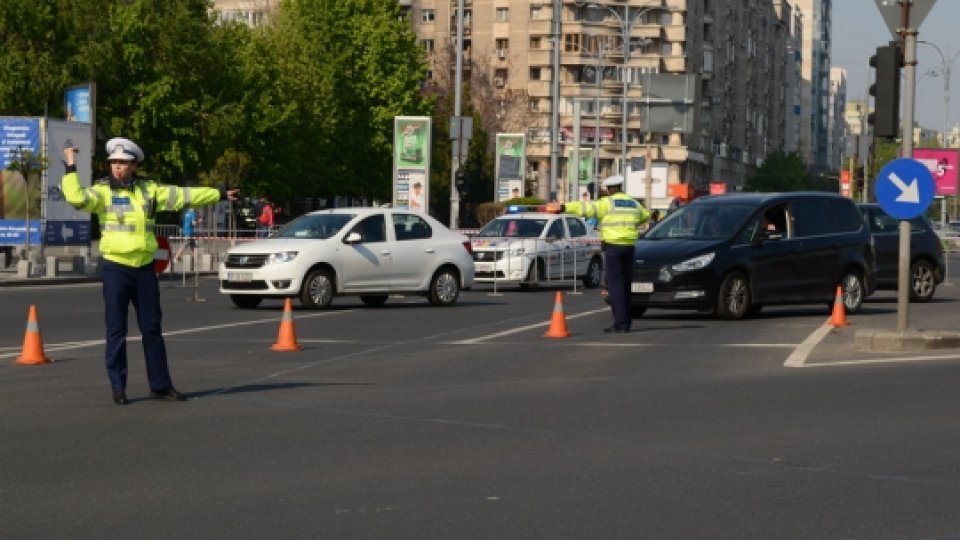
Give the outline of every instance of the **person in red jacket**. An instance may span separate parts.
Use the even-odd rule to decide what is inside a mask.
[[[274,225],[274,211],[271,203],[263,197],[260,198],[261,206],[261,211],[258,220],[258,238],[266,238],[270,233]]]

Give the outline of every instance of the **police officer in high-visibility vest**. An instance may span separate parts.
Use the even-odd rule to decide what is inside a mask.
[[[152,264],[157,242],[154,232],[154,219],[156,210],[177,211],[186,206],[203,206],[227,199],[236,199],[238,190],[224,191],[212,188],[185,188],[158,184],[152,180],[134,175],[144,159],[143,151],[131,140],[113,137],[106,145],[111,174],[84,188],[80,183],[75,162],[77,149],[71,145],[64,149],[66,172],[62,181],[62,191],[67,202],[77,209],[98,215],[101,234],[99,247],[103,258],[101,267],[106,326],[105,362],[111,385],[114,404],[125,405],[129,403],[126,393],[127,373],[126,335],[129,303],[133,303],[141,332],[150,390],[150,398],[184,402],[186,396],[175,389],[168,368],[165,343],[162,335],[158,280]]]
[[[580,202],[573,202],[562,205],[548,205],[550,210],[568,212],[586,217],[592,212],[596,213],[605,263],[605,270],[609,301],[612,309],[614,321],[613,325],[604,329],[604,332],[622,333],[629,332],[631,324],[630,303],[632,272],[634,261],[634,246],[638,238],[639,227],[649,219],[649,212],[633,198],[623,192],[623,176],[612,176],[603,181],[609,195],[600,199],[596,204],[591,203],[587,205]]]

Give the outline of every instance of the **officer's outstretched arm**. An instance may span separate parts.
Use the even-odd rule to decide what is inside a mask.
[[[152,196],[157,200],[157,209],[167,211],[178,211],[187,206],[199,207],[209,205],[218,202],[221,198],[221,191],[215,188],[197,187],[181,187],[173,185],[160,185],[158,184],[154,186]]]

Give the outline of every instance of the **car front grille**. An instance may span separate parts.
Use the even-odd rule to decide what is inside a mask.
[[[264,264],[268,256],[263,254],[229,254],[225,263],[225,267],[229,269],[250,269],[261,268]]]
[[[475,250],[474,249],[473,256],[474,261],[479,262],[484,262],[499,261],[503,259],[504,253],[503,251],[495,251],[483,250],[479,251]]]
[[[269,290],[269,288],[266,281],[258,280],[247,282],[234,282],[222,280],[220,282],[220,287],[225,290],[246,291],[264,291]]]

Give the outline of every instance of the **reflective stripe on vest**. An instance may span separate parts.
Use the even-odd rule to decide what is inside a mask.
[[[117,224],[110,223],[106,224],[102,224],[99,230],[106,232],[136,232],[138,226],[134,225]],[[156,226],[152,224],[146,224],[144,228],[146,232],[154,232]]]

